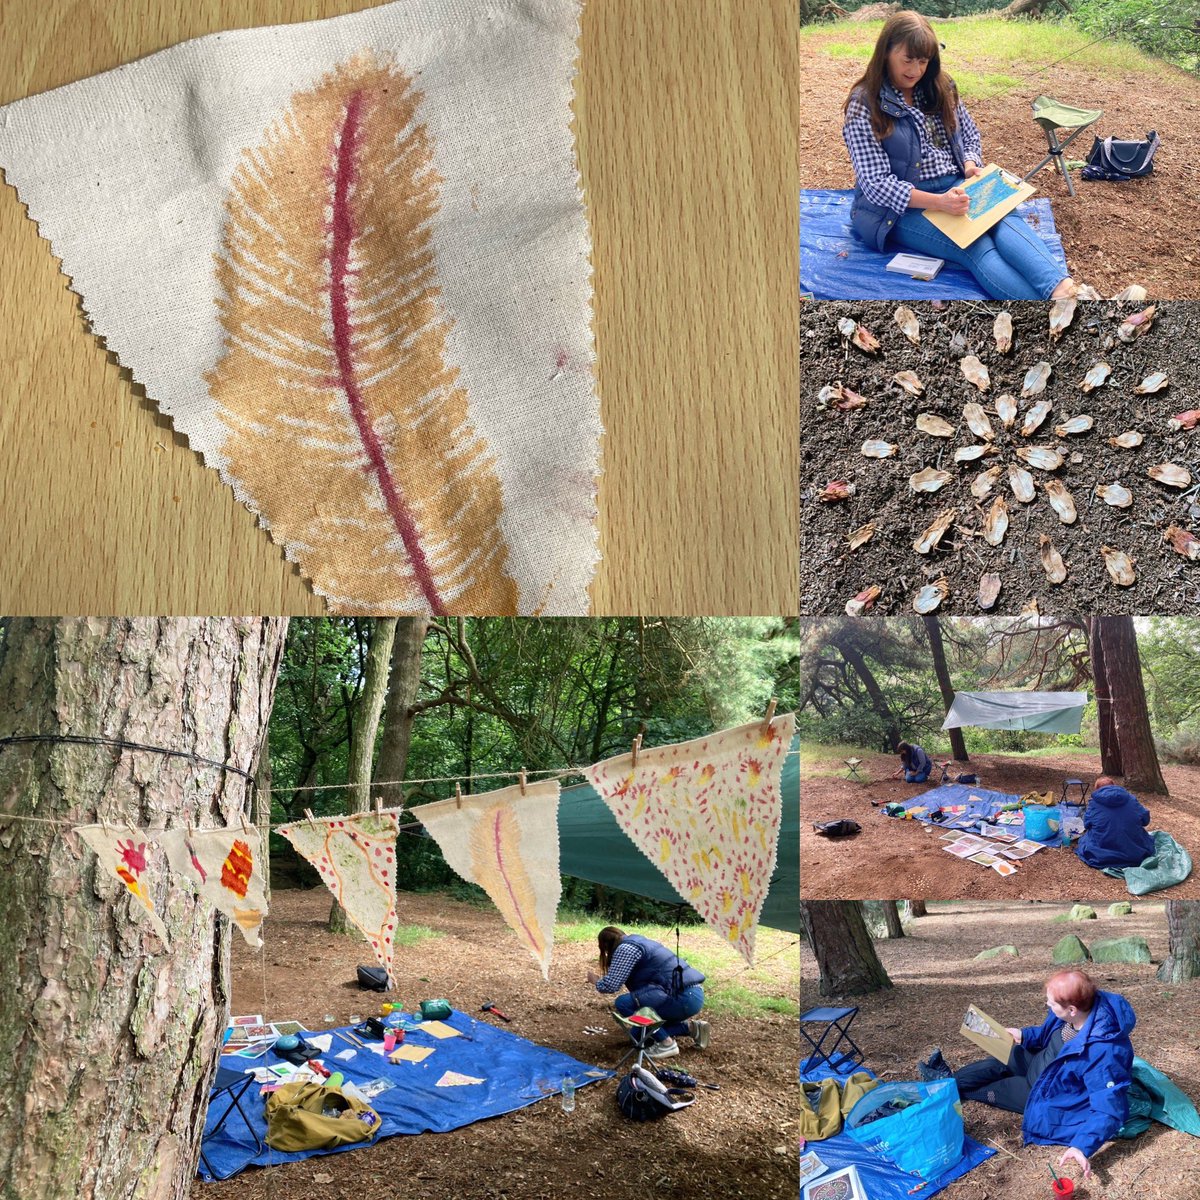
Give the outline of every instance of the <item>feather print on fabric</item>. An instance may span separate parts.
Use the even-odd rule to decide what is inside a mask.
[[[433,166],[431,138],[418,116],[421,97],[406,75],[365,55],[342,65],[309,91],[298,94],[258,147],[243,154],[233,178],[217,271],[226,353],[206,380],[228,433],[222,448],[227,472],[335,610],[505,615],[517,612],[517,587],[506,571],[508,548],[498,524],[502,493],[492,454],[471,425],[467,396],[443,355],[450,322],[440,313],[430,223],[438,208],[439,178]]]
[[[524,794],[519,787],[423,805],[413,811],[439,846],[448,865],[463,878],[484,888],[505,920],[537,962],[547,979],[553,945],[553,926],[561,891],[558,826],[559,783],[556,779],[527,785]]]

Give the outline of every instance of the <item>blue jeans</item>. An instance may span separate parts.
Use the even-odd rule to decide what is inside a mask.
[[[1065,276],[1063,268],[1056,262],[1045,245],[1016,213],[1011,213],[965,248],[960,247],[926,218],[924,210],[908,208],[895,223],[892,238],[905,249],[946,260],[967,268],[990,298],[998,300],[1046,300]],[[927,192],[944,193],[960,182],[957,176],[945,176],[938,179],[919,183],[916,187]]]
[[[927,766],[924,770],[918,773],[906,770],[904,774],[904,780],[908,783],[924,783],[928,778],[932,767]]]
[[[653,1037],[657,1043],[672,1037],[687,1035],[687,1019],[702,1011],[704,999],[703,987],[699,984],[686,988],[677,996],[672,996],[659,986],[653,984],[642,988],[636,994],[626,991],[615,998],[614,1008],[621,1016],[628,1017],[642,1007],[652,1007],[666,1023]]]

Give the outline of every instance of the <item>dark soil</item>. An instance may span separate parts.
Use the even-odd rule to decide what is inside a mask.
[[[1131,898],[1123,881],[1089,867],[1069,848],[1046,848],[1016,863],[1018,873],[1005,877],[976,863],[958,859],[943,851],[942,829],[926,823],[889,817],[872,804],[912,800],[936,784],[937,771],[927,784],[910,784],[886,778],[896,767],[896,758],[858,750],[865,763],[858,770],[868,783],[813,772],[833,769],[828,761],[814,762],[801,750],[801,895],[806,899],[850,898],[1005,899],[1119,900]],[[1059,796],[1067,777],[1093,781],[1100,772],[1099,756],[1080,753],[1050,757],[1010,758],[999,755],[972,756],[969,768],[987,789],[1020,796],[1034,790]],[[1151,815],[1150,829],[1165,829],[1195,858],[1200,857],[1200,767],[1167,765],[1162,771],[1171,795],[1138,794]],[[849,838],[831,839],[816,835],[811,824],[846,817],[855,819],[863,831]],[[1155,899],[1200,898],[1200,878],[1195,870],[1185,882],[1153,894]]]
[[[650,1125],[635,1125],[618,1114],[613,1081],[581,1088],[574,1113],[563,1113],[557,1097],[447,1133],[392,1137],[361,1149],[245,1172],[222,1183],[194,1183],[192,1200],[277,1200],[298,1197],[336,1200],[556,1200],[567,1195],[596,1200],[695,1200],[699,1197],[794,1197],[796,1189],[796,1070],[798,1042],[794,1016],[758,1012],[754,1017],[712,1016],[712,1042],[703,1053],[685,1039],[679,1056],[667,1062],[721,1088],[700,1093],[695,1106]],[[400,894],[401,921],[431,927],[440,936],[397,950],[398,989],[389,996],[357,989],[355,965],[372,961],[361,942],[326,931],[331,895],[318,889],[274,891],[259,953],[235,938],[232,966],[232,1012],[261,1013],[268,1020],[299,1020],[316,1030],[375,1012],[384,999],[400,998],[411,1008],[423,998],[444,997],[463,1012],[491,999],[512,1018],[509,1031],[599,1066],[614,1066],[627,1047],[607,1011],[610,1005],[587,984],[586,971],[597,966],[594,943],[556,943],[548,984],[494,909],[450,900],[441,894]],[[752,992],[794,998],[796,986],[796,949],[790,947],[737,977]],[[683,932],[686,941],[717,936],[697,927]],[[612,1028],[605,1036],[585,1036],[587,1026]],[[792,935],[772,936],[786,946]]]
[[[1035,600],[1043,613],[1195,613],[1200,605],[1200,561],[1185,560],[1162,537],[1172,523],[1200,534],[1200,430],[1169,432],[1166,420],[1177,412],[1200,407],[1200,309],[1174,301],[1159,306],[1150,331],[1129,345],[1115,337],[1122,319],[1142,306],[1098,302],[1079,304],[1072,324],[1055,344],[1049,339],[1048,304],[915,303],[922,343],[914,347],[895,324],[893,302],[828,302],[804,306],[801,316],[802,431],[802,614],[838,613],[859,591],[873,584],[883,588],[874,613],[908,612],[920,587],[945,576],[951,590],[941,611],[977,614],[980,576],[993,571],[1003,579],[994,614],[1015,614]],[[1039,490],[1031,504],[1017,502],[1006,480],[1018,446],[1055,446],[1067,461],[1052,473],[1029,468]],[[987,411],[999,452],[972,463],[954,464],[954,448],[980,442],[961,418],[965,402],[978,402]],[[911,544],[940,512],[957,508],[956,523],[931,555],[917,555]],[[998,494],[1008,502],[1010,525],[1002,545],[993,548],[982,539],[982,520]],[[1102,544],[1127,552],[1135,561],[1136,584],[1124,588],[1111,581],[1101,554]],[[867,406],[847,412],[819,407],[821,388],[838,381],[869,399]],[[1072,493],[1079,513],[1076,523],[1063,525],[1049,504],[1042,486],[1054,477]],[[836,325],[842,316],[858,320],[881,341],[881,351],[870,355],[846,344]],[[1038,557],[1040,533],[1047,534],[1067,565],[1067,580],[1050,585]],[[1150,480],[1147,468],[1169,461],[1189,468],[1194,483],[1181,491]],[[949,471],[955,477],[933,495],[913,492],[908,478],[926,465]],[[1043,359],[1054,368],[1043,396],[1021,400],[1025,372]],[[1094,495],[1096,484],[1120,482],[1134,494],[1131,508],[1110,507]],[[990,371],[991,388],[983,394],[963,377],[959,362],[971,353]],[[929,437],[913,425],[920,412],[933,412],[957,428],[952,438]],[[1039,398],[1052,401],[1051,414],[1030,438],[1019,433],[1026,412]],[[1012,350],[998,354],[991,326],[1005,307],[1013,316]],[[858,490],[847,502],[822,503],[816,496],[830,480],[851,480]],[[969,487],[981,470],[1001,465],[1001,479],[984,501],[976,501]],[[1017,398],[1020,413],[1008,431],[995,416],[995,397],[1007,393]],[[1078,387],[1088,369],[1101,360],[1113,368],[1106,384],[1088,394]],[[1086,414],[1095,418],[1091,431],[1059,439],[1052,430],[1067,418]],[[1133,388],[1156,370],[1168,373],[1169,386],[1152,395],[1136,395]],[[889,459],[866,459],[860,449],[868,438],[899,445]],[[891,380],[901,370],[915,371],[926,391],[916,399]],[[1130,451],[1112,448],[1107,439],[1130,429],[1143,433],[1143,445]],[[872,520],[878,528],[872,540],[850,552],[846,536]]]
[[[969,109],[982,134],[985,158],[1024,174],[1046,155],[1046,137],[1030,117],[1030,103],[1042,92],[1080,107],[1104,109],[1104,117],[1071,145],[1067,156],[1086,160],[1094,134],[1140,139],[1152,128],[1163,138],[1150,176],[1125,183],[1083,182],[1073,173],[1077,196],[1072,199],[1053,168],[1046,168],[1031,181],[1050,201],[1072,276],[1110,297],[1134,282],[1147,288],[1151,298],[1200,299],[1200,256],[1194,232],[1200,227],[1200,100],[1194,76],[1179,69],[1164,77],[1139,74],[1112,77],[1067,59],[1048,72],[1028,75],[1027,86],[1002,96],[970,101]],[[806,37],[800,84],[799,174],[801,188],[852,188],[853,174],[842,138],[842,103],[864,66],[862,58],[831,58],[820,50],[822,43],[845,41],[844,32],[834,29]],[[965,64],[1019,75],[1027,65]],[[943,60],[952,75],[955,68],[952,55]]]
[[[1067,910],[1060,904],[959,903],[930,907],[928,916],[907,923],[905,938],[874,943],[894,988],[846,1000],[861,1008],[851,1029],[871,1069],[887,1080],[915,1079],[915,1064],[931,1044],[939,1044],[954,1069],[981,1056],[958,1032],[964,1012],[972,1002],[1008,1025],[1038,1024],[1045,1016],[1043,982],[1053,969],[1049,950],[1066,933],[1076,933],[1087,945],[1097,939],[1129,935],[1145,936],[1156,964],[1168,953],[1162,905],[1146,901],[1134,900],[1131,916],[1067,923],[1053,921]],[[1195,1021],[1200,984],[1167,986],[1156,982],[1154,965],[1101,964],[1087,968],[1101,989],[1122,993],[1138,1014],[1132,1040],[1135,1053],[1165,1073],[1195,1101],[1200,1101],[1200,1040]],[[1111,1142],[1092,1157],[1093,1178],[1082,1184],[1076,1169],[1064,1170],[1075,1180],[1077,1200],[1191,1200],[1200,1174],[1200,1140],[1156,1124],[1135,1140]],[[1046,1166],[1060,1157],[1061,1149],[1022,1145],[1019,1115],[968,1102],[963,1109],[968,1134],[1002,1151],[940,1193],[948,1200],[1045,1200],[1052,1195]],[[802,949],[801,1010],[830,1000],[818,996],[816,963],[806,947]],[[1020,956],[973,962],[979,951],[1001,944],[1015,944]],[[820,1142],[808,1146],[820,1154]]]

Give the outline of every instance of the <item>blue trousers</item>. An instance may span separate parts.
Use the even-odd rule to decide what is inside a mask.
[[[621,1016],[628,1017],[642,1007],[651,1007],[664,1019],[665,1025],[653,1035],[655,1041],[662,1042],[669,1038],[687,1035],[687,1019],[699,1013],[703,1007],[704,997],[702,984],[695,984],[673,997],[658,985],[651,985],[641,988],[636,994],[626,991],[615,998],[614,1007]]]
[[[966,248],[959,247],[926,217],[924,210],[910,208],[896,221],[891,237],[904,248],[920,254],[941,258],[967,268],[992,300],[1043,300],[1048,298],[1065,276],[1063,268],[1057,263],[1046,246],[1016,213],[1010,213]],[[944,176],[939,179],[918,183],[919,190],[943,194],[961,181],[955,176]]]
[[[905,783],[920,783],[925,782],[928,778],[931,770],[931,766],[927,766],[922,772],[918,773],[906,770],[904,776]]]

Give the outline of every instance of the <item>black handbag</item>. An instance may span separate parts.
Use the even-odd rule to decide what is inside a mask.
[[[1111,137],[1104,139],[1095,138],[1087,163],[1080,176],[1085,180],[1124,181],[1149,175],[1153,169],[1152,160],[1160,145],[1160,139],[1155,131],[1150,131],[1144,140],[1127,140]]]

